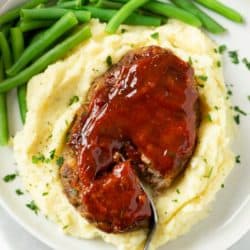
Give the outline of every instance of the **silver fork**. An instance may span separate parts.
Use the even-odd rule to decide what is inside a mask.
[[[144,250],[149,250],[151,242],[156,231],[156,229],[158,222],[158,216],[157,212],[152,196],[150,192],[140,180],[140,182],[141,186],[144,191],[146,194],[149,200],[152,212],[152,216],[150,220],[149,229],[146,240],[144,248]]]

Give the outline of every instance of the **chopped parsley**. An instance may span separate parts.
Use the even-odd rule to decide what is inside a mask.
[[[223,184],[221,184],[221,188],[224,188],[226,186]]]
[[[241,109],[237,106],[235,106],[234,109],[235,111],[245,116],[247,116],[247,113]]]
[[[217,60],[216,65],[219,69],[221,67],[221,63],[222,62],[218,61]]]
[[[242,61],[244,63],[248,70],[250,70],[250,62],[247,58],[243,58]]]
[[[204,75],[201,75],[197,77],[199,78],[199,79],[203,81],[207,81],[208,77]]]
[[[239,64],[240,61],[239,60],[238,52],[236,51],[230,51],[228,52],[230,59],[231,57],[231,62],[234,64]]]
[[[210,178],[212,174],[213,168],[211,167],[207,174],[203,177],[205,178]]]
[[[56,163],[60,168],[62,166],[64,162],[64,158],[61,156],[60,156],[56,159]]]
[[[176,191],[179,195],[180,193],[180,191],[177,187]]]
[[[235,158],[235,162],[238,164],[241,163],[240,155],[237,155]]]
[[[51,151],[50,150],[49,156],[50,154],[50,159],[53,160],[54,159],[56,150],[55,149]]]
[[[208,113],[206,117],[209,122],[212,122],[213,121],[211,115]]]
[[[122,34],[128,31],[124,28],[122,28],[121,31]]]
[[[219,107],[218,106],[214,106],[215,111],[216,110],[219,110]]]
[[[78,102],[79,101],[79,97],[78,96],[74,96],[70,99],[69,103],[69,107],[70,106],[73,104]]]
[[[112,57],[109,55],[108,57],[107,55],[106,62],[107,66],[108,64],[108,67],[111,67],[113,63],[112,61]]]
[[[230,90],[228,90],[227,93],[229,96],[232,96],[233,92]]]
[[[177,203],[178,201],[179,200],[175,199],[171,201]]]
[[[39,210],[40,210],[38,206],[36,205],[34,201],[29,202],[31,203],[26,204],[26,208],[27,207],[33,211],[34,211],[35,214],[38,214]]]
[[[15,172],[14,174],[10,174],[5,176],[3,179],[6,183],[7,181],[7,183],[12,181],[15,180],[16,176],[17,178],[17,174]]]
[[[159,40],[159,34],[160,33],[156,32],[150,35],[151,37],[152,38],[157,40],[158,38]]]
[[[48,192],[44,192],[43,194],[42,192],[42,196],[47,196],[48,194]]]
[[[20,189],[16,189],[15,191],[18,196],[19,194],[19,196],[24,194]]]
[[[188,62],[191,67],[193,64],[192,58],[189,56]]]
[[[234,118],[235,123],[238,125],[240,124],[240,115],[235,115]]]
[[[198,84],[198,87],[203,88],[206,86],[203,84]]]
[[[247,97],[250,102],[250,96]]]
[[[44,155],[40,153],[36,155],[33,155],[32,158],[32,163],[35,164],[44,163],[46,159]]]
[[[218,49],[218,51],[221,55],[222,54],[227,50],[227,46],[225,45],[220,45]]]

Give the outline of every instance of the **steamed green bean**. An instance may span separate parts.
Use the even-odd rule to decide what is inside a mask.
[[[137,9],[142,6],[150,0],[130,0],[122,6],[122,8],[117,11],[117,12],[108,23],[106,29],[107,32],[110,33],[115,33],[116,31],[123,22]]]
[[[209,32],[217,34],[218,33],[222,33],[226,31],[227,30],[223,27],[212,18],[209,16],[195,5],[194,3],[188,0],[171,0],[174,4],[183,9],[194,15],[199,18],[203,25],[205,29],[207,29]]]
[[[22,8],[26,8],[27,9],[32,8],[42,3],[47,3],[48,0],[31,0],[27,2],[26,3],[8,11],[0,16],[0,23],[1,25],[15,20],[19,17],[20,13],[20,11]]]
[[[11,67],[12,63],[12,58],[10,49],[8,41],[6,37],[3,32],[0,32],[0,49],[2,53],[2,58],[4,66],[4,69],[7,70]]]
[[[13,57],[15,62],[17,61],[22,54],[24,50],[24,39],[23,34],[20,28],[18,27],[14,27],[16,28],[12,28],[10,32],[10,36],[12,47]],[[26,115],[27,111],[26,92],[27,84],[25,84],[23,85],[18,87],[17,89],[17,93],[19,109],[22,122],[25,123]]]
[[[80,22],[86,22],[90,20],[91,16],[89,12],[88,11],[80,10],[72,10],[55,7],[50,7],[52,8],[33,9],[23,9],[21,10],[21,14],[22,18],[26,19],[43,20],[56,20],[60,18],[69,12],[73,12],[77,18]]]
[[[49,27],[53,25],[54,23],[54,21],[46,20],[34,20],[28,21],[30,20],[24,20],[26,21],[21,21],[20,25],[19,25],[22,31],[22,32],[26,32],[39,29]]]
[[[161,23],[161,18],[156,17],[152,16],[146,16],[138,14],[132,13],[124,22],[124,24],[133,25],[155,26],[159,26]],[[94,18],[97,18],[101,20],[106,22],[110,20],[117,12],[116,10],[107,9],[103,9],[90,6],[87,6],[83,8],[91,12],[91,16]]]
[[[3,93],[8,91],[18,86],[22,85],[30,79],[30,78],[44,70],[48,65],[53,63],[64,56],[69,52],[69,50],[73,48],[91,36],[91,32],[89,27],[85,27],[81,29],[76,33],[52,49],[50,50],[41,57],[30,66],[22,71],[20,73],[13,77],[7,79],[3,81],[0,85],[0,93]]]
[[[44,52],[44,51],[66,32],[68,31],[75,26],[78,22],[74,14],[70,12],[69,12],[60,19],[50,28],[35,42],[28,47],[17,61],[7,72],[8,76],[13,76],[17,74],[19,72],[33,60],[37,58],[37,56]]]
[[[229,19],[235,22],[241,23],[244,22],[244,19],[240,13],[227,6],[220,2],[216,0],[195,0],[195,1],[204,6],[212,10]]]
[[[7,145],[8,144],[9,134],[8,119],[7,102],[6,95],[5,93],[1,93],[0,96],[0,145],[3,146]],[[2,59],[0,59],[0,83],[4,78],[4,68]]]

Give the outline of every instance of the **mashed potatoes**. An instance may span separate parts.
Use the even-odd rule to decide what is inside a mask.
[[[30,193],[42,212],[52,220],[59,224],[66,233],[73,236],[90,239],[96,237],[101,237],[107,242],[114,244],[121,250],[138,250],[143,248],[146,232],[142,230],[134,232],[114,235],[101,232],[81,217],[64,195],[59,176],[60,157],[67,133],[69,127],[79,106],[86,101],[86,96],[92,82],[95,78],[105,72],[108,67],[106,59],[110,55],[114,63],[118,62],[125,53],[134,48],[151,45],[158,45],[172,50],[177,56],[193,64],[196,74],[202,109],[202,117],[197,148],[185,172],[171,187],[155,199],[159,215],[159,224],[151,249],[155,249],[165,243],[188,231],[193,224],[206,215],[209,203],[213,200],[216,193],[233,166],[233,155],[229,148],[231,127],[232,123],[226,99],[226,91],[220,66],[220,56],[215,52],[216,45],[199,30],[176,21],[172,21],[165,25],[158,28],[133,27],[123,26],[117,35],[105,35],[105,25],[93,20],[91,24],[93,37],[76,48],[67,58],[52,65],[43,73],[36,76],[29,82],[28,93],[28,110],[27,121],[23,130],[15,137],[14,144],[15,155],[18,163],[25,187]],[[47,159],[41,163],[41,155]],[[151,35],[158,32],[160,36]]]

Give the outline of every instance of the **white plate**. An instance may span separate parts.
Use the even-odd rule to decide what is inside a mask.
[[[213,209],[208,218],[195,225],[189,233],[183,236],[163,247],[160,249],[177,250],[187,249],[198,250],[214,249],[222,250],[229,247],[246,233],[250,227],[250,169],[248,166],[250,159],[248,144],[250,140],[250,117],[241,117],[241,123],[238,127],[238,133],[234,145],[234,149],[236,153],[241,155],[241,164],[237,164],[225,184],[225,188],[218,193],[216,201],[213,205]],[[67,249],[76,250],[80,249],[97,250],[110,250],[114,248],[98,240],[80,240],[65,236],[58,228],[57,226],[47,220],[41,215],[36,215],[24,205],[32,200],[28,195],[18,197],[15,193],[16,188],[23,188],[19,177],[14,182],[8,183],[3,182],[1,178],[7,174],[15,172],[16,167],[11,148],[0,148],[0,202],[17,221],[30,232],[45,243],[54,248],[62,250]],[[250,18],[249,14],[250,8],[250,4],[249,0],[224,0],[224,2],[238,10],[243,14],[247,21],[247,25],[237,25],[218,16],[213,14],[229,31],[227,35],[213,37],[220,44],[226,44],[230,50],[238,50],[239,54],[241,58],[246,57],[250,58]],[[250,102],[247,97],[250,93],[250,72],[243,64],[237,65],[232,64],[226,54],[224,57],[225,81],[228,84],[233,84],[233,94],[232,99],[233,105],[237,105],[247,112],[250,110]],[[15,101],[15,92],[10,94],[11,114],[11,126],[12,132],[21,127],[17,107]],[[9,0],[4,7],[5,10],[21,1],[19,0]],[[4,1],[0,0],[0,4]]]

